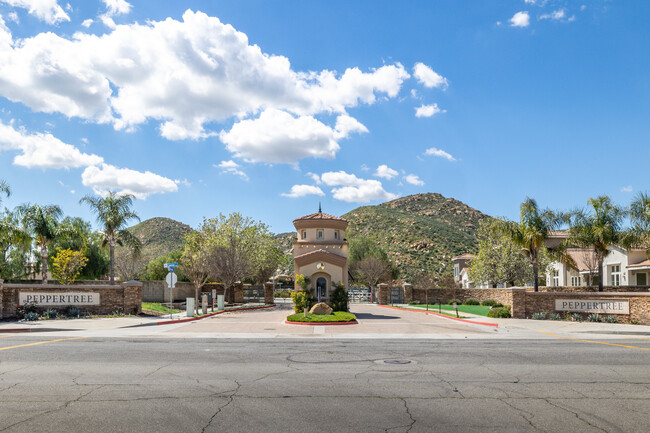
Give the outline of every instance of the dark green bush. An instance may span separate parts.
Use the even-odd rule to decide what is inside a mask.
[[[449,306],[450,305],[454,303],[458,304],[456,305],[460,305],[463,303],[459,300],[457,299],[453,299],[448,302]]]
[[[611,316],[606,316],[603,320],[603,322],[608,323],[618,323],[618,321],[617,317],[613,316],[609,315]]]
[[[467,305],[480,305],[480,303],[477,299],[471,298],[469,299],[467,299],[464,304]]]
[[[36,321],[40,318],[39,317],[38,313],[31,311],[24,314],[24,320],[29,321]]]
[[[334,311],[348,312],[348,296],[343,284],[337,284],[335,289],[330,295],[329,304]]]
[[[544,312],[539,312],[532,314],[531,318],[534,320],[545,320],[546,318],[546,313]]]
[[[419,305],[419,302],[415,301],[412,301],[407,304],[409,305]]]
[[[80,313],[80,310],[76,307],[71,306],[66,309],[66,315],[70,317],[79,317]]]
[[[602,321],[600,315],[598,314],[589,314],[587,318],[587,321],[592,322],[600,322]]]
[[[48,319],[55,319],[59,316],[59,312],[57,310],[51,309],[49,309],[45,311],[44,316]]]
[[[490,299],[484,301],[480,304],[483,306],[488,306],[493,307],[498,305],[497,301]]]
[[[557,313],[553,313],[549,315],[549,319],[552,320],[561,320],[561,315]]]
[[[491,308],[487,315],[488,317],[497,318],[507,318],[511,317],[510,307],[509,306],[506,306],[502,307],[495,307]]]

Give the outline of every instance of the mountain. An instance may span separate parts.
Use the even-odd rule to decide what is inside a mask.
[[[141,240],[142,244],[142,256],[147,262],[158,257],[183,248],[183,239],[186,234],[192,231],[191,227],[187,225],[169,218],[157,217],[143,221],[136,225],[127,229]]]
[[[480,220],[490,217],[453,198],[448,198],[436,193],[427,193],[408,196],[374,206],[359,207],[342,216],[351,222],[346,232],[348,240],[360,235],[367,236],[377,241],[400,270],[400,279],[411,281],[423,271],[440,273],[452,269],[451,259],[455,256],[464,253],[475,253],[477,249],[477,233]]]

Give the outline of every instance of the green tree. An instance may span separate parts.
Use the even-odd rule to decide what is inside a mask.
[[[25,204],[18,207],[17,211],[21,219],[26,231],[30,234],[40,251],[41,259],[41,271],[43,284],[47,284],[48,280],[47,274],[48,266],[48,247],[54,240],[63,235],[68,236],[67,228],[61,226],[60,221],[62,214],[60,207],[56,205],[51,205],[45,206]]]
[[[629,213],[632,226],[632,230],[640,245],[645,247],[649,259],[650,257],[650,196],[647,192],[643,192],[636,195],[630,205]]]
[[[2,194],[4,194],[8,198],[11,194],[11,189],[9,185],[3,180],[0,180],[0,205],[2,202]]]
[[[176,263],[174,262],[182,263],[181,259],[183,252],[182,250],[177,250],[151,260],[146,266],[144,273],[141,278],[144,280],[165,280],[168,270],[164,266],[165,263]],[[183,272],[180,268],[176,270],[177,277],[179,281],[189,281]]]
[[[278,241],[267,233],[268,234],[261,234],[259,238],[254,261],[255,272],[254,279],[259,284],[264,284],[274,275],[279,268],[285,266],[288,257],[280,247]]]
[[[497,220],[496,228],[509,238],[515,245],[519,247],[524,254],[528,259],[533,269],[533,275],[534,291],[538,291],[540,253],[544,248],[551,231],[560,228],[564,222],[563,216],[548,209],[540,210],[535,200],[528,198],[520,205],[520,223],[512,224],[504,220]],[[565,261],[565,255],[563,253],[563,247],[559,247],[550,252],[558,260]]]
[[[74,251],[70,249],[63,249],[58,248],[57,253],[53,261],[52,272],[53,276],[60,284],[67,285],[72,284],[80,273],[88,260],[85,256],[83,251]]]
[[[358,235],[349,241],[348,265],[351,273],[355,279],[359,278],[365,281],[358,281],[363,284],[368,284],[368,280],[375,280],[377,272],[382,273],[378,281],[380,281],[398,278],[399,272],[397,268],[390,260],[385,250],[374,240],[368,237],[362,235]],[[381,267],[381,271],[376,270]]]
[[[9,280],[22,278],[26,276],[26,264],[32,252],[31,245],[31,240],[28,234],[20,226],[20,222],[18,216],[13,212],[6,210],[0,217],[0,279]]]
[[[621,207],[613,203],[607,195],[588,199],[588,208],[575,211],[570,214],[569,218],[571,225],[569,230],[570,236],[567,243],[581,247],[592,249],[598,264],[599,291],[603,291],[603,260],[610,253],[610,249],[613,245],[630,246],[635,243],[636,237],[633,233],[623,228],[628,212]]]
[[[195,290],[195,314],[199,313],[199,297],[200,291],[203,286],[208,280],[212,272],[213,260],[213,248],[211,244],[209,225],[204,222],[198,231],[188,233],[185,237],[184,249],[179,260],[179,271],[183,273],[194,284]]]
[[[479,249],[476,257],[472,261],[467,273],[471,280],[478,284],[485,283],[491,287],[498,284],[509,285],[523,285],[534,280],[535,276],[532,264],[526,251],[523,255],[521,246],[513,241],[511,234],[518,231],[518,224],[502,219],[488,219],[480,221],[478,235]],[[541,245],[535,253],[537,259],[536,263],[538,271],[545,273],[548,262],[545,246]]]
[[[119,194],[113,191],[109,191],[106,197],[86,196],[81,199],[79,203],[87,203],[96,216],[97,221],[103,229],[99,232],[102,234],[102,244],[109,246],[110,274],[110,283],[114,285],[114,267],[115,261],[114,250],[116,246],[127,246],[131,248],[135,251],[139,251],[141,244],[140,240],[129,231],[126,227],[130,220],[135,220],[139,221],[139,217],[132,209],[133,201],[135,197],[130,194]]]

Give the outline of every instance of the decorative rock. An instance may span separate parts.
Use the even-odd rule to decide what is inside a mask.
[[[328,315],[332,314],[332,308],[325,303],[321,302],[316,304],[310,309],[310,314],[323,315]]]

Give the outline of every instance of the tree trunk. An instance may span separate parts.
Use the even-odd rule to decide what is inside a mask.
[[[114,283],[114,246],[112,240],[110,243],[109,241],[110,261],[110,284],[113,285]]]
[[[198,315],[199,313],[199,295],[200,287],[197,285],[195,285],[195,314]]]
[[[536,262],[532,264],[534,277],[534,292],[538,292],[538,265]]]
[[[598,290],[599,292],[603,292],[603,265],[602,260],[599,260],[598,263],[598,272],[599,282]]]
[[[41,257],[42,261],[41,268],[42,280],[42,284],[47,284],[48,282],[47,271],[47,263],[48,255],[47,244],[42,244],[41,247]]]

